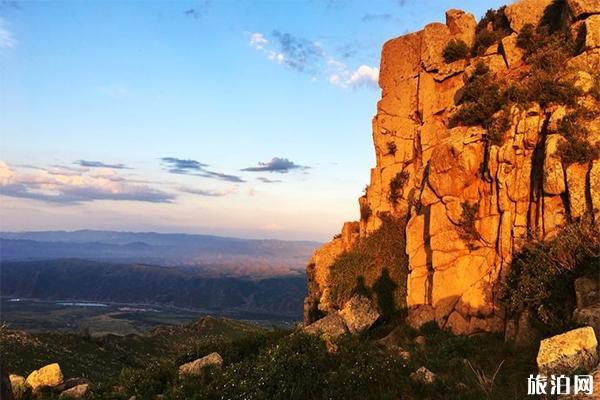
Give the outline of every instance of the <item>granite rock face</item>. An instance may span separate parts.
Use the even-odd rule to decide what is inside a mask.
[[[561,374],[570,375],[579,370],[590,371],[598,364],[597,339],[591,326],[577,329],[546,339],[541,342],[537,358],[537,362],[539,373],[548,376],[552,374],[559,375]]]
[[[600,161],[564,166],[557,151],[563,138],[557,129],[568,110],[559,105],[542,107],[536,102],[524,108],[513,106],[508,110],[509,121],[501,145],[487,143],[487,130],[480,126],[448,127],[466,81],[479,62],[485,63],[499,80],[517,77],[524,67],[523,51],[516,46],[516,34],[525,23],[538,23],[552,0],[522,0],[507,7],[505,11],[513,33],[503,38],[499,46],[492,46],[484,55],[447,64],[441,56],[446,45],[452,38],[472,42],[476,25],[473,15],[456,10],[447,11],[446,24],[429,24],[423,30],[390,40],[383,45],[379,81],[381,95],[372,124],[372,135],[376,159],[365,194],[359,200],[360,209],[370,210],[360,221],[345,224],[340,236],[316,251],[308,267],[309,293],[305,303],[305,320],[309,323],[342,307],[331,300],[331,294],[338,283],[333,280],[329,270],[337,258],[382,226],[382,215],[389,215],[406,220],[406,243],[402,243],[409,260],[406,282],[396,282],[397,286],[406,288],[405,305],[409,308],[408,322],[415,327],[431,321],[456,333],[468,335],[479,332],[503,332],[506,327],[505,314],[497,298],[499,280],[507,274],[514,255],[520,251],[533,233],[540,239],[553,237],[565,223],[593,211],[600,221]],[[572,74],[583,85],[585,76],[600,70],[600,48],[595,48],[597,32],[587,32],[589,47],[566,63],[565,74]],[[564,24],[584,23],[596,27],[595,2],[571,0],[569,14],[564,16]],[[465,205],[476,206],[471,238],[461,232],[461,220]],[[600,141],[600,119],[596,118],[588,127],[591,143]],[[400,174],[406,178],[402,190],[391,197],[392,181]],[[599,110],[600,103],[584,92],[580,100]]]

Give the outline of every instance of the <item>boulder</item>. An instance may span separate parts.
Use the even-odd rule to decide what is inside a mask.
[[[573,315],[573,319],[575,323],[581,326],[589,326],[593,328],[595,333],[596,337],[600,337],[600,303],[583,308],[579,308],[575,310]]]
[[[434,383],[436,379],[436,375],[425,367],[423,366],[416,371],[410,374],[410,379],[416,382],[423,384],[430,384]]]
[[[586,31],[586,35],[585,44],[586,49],[592,49],[600,47],[600,14],[591,16],[585,20]]]
[[[504,57],[505,61],[509,68],[510,68],[522,61],[523,55],[523,50],[517,46],[517,35],[518,34],[514,33],[501,39],[501,51]]]
[[[544,375],[559,374],[571,375],[579,370],[591,371],[598,363],[597,340],[594,331],[590,326],[569,331],[565,333],[542,340],[537,357],[537,364],[539,372]]]
[[[41,368],[30,373],[25,382],[27,386],[31,387],[33,391],[43,387],[53,387],[61,385],[63,382],[63,376],[62,372],[58,363],[54,363],[45,366]]]
[[[64,390],[60,395],[59,398],[73,398],[77,399],[82,398],[86,396],[88,392],[89,386],[88,384],[80,384],[68,389]]]
[[[600,14],[600,0],[567,0],[567,3],[572,15],[577,19],[584,17],[591,14]]]
[[[517,33],[527,24],[531,24],[537,26],[543,15],[545,10],[552,2],[552,0],[520,0],[505,7],[505,14],[509,21],[511,29]]]
[[[346,325],[350,333],[354,334],[359,333],[371,327],[380,316],[379,312],[370,299],[360,295],[355,295],[346,303],[340,312],[340,316],[344,319]]]
[[[303,332],[310,334],[317,334],[324,335],[330,338],[336,338],[348,332],[344,319],[337,313],[332,313],[317,321],[303,328]]]
[[[179,375],[198,376],[202,376],[203,372],[206,367],[212,367],[221,368],[223,364],[223,359],[218,353],[214,352],[208,355],[191,362],[184,364],[179,367]]]
[[[454,9],[446,10],[446,24],[449,29],[452,36],[465,42],[469,48],[472,47],[474,41],[477,22],[473,14],[460,10]]]
[[[453,334],[458,335],[462,335],[468,333],[469,327],[469,322],[461,314],[454,310],[450,315],[446,324],[446,328],[450,329]]]
[[[430,305],[418,305],[420,306],[411,307],[408,312],[408,316],[406,321],[412,328],[419,329],[423,325],[428,322],[435,320],[435,312],[434,308]]]
[[[15,399],[20,399],[24,395],[27,390],[27,386],[25,384],[25,378],[22,376],[14,374],[10,374],[9,377],[10,382],[12,390],[12,393]]]

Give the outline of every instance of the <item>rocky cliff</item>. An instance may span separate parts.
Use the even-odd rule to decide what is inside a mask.
[[[405,273],[391,274],[397,307],[408,307],[408,322],[415,327],[432,320],[458,334],[504,331],[507,320],[498,299],[498,282],[507,274],[512,259],[528,240],[553,237],[562,225],[584,218],[593,222],[600,217],[600,161],[597,156],[600,131],[598,84],[600,67],[600,3],[596,0],[523,0],[489,13],[478,24],[472,14],[457,10],[448,10],[445,24],[433,22],[420,31],[392,39],[383,45],[379,82],[382,93],[372,125],[376,162],[364,195],[359,198],[361,221],[345,223],[340,235],[316,251],[308,266],[309,294],[305,301],[305,321],[310,322],[341,307],[339,269],[349,268],[338,261],[378,231],[388,218],[400,223],[405,233],[392,245],[406,255]],[[386,272],[386,265],[379,265],[374,278]],[[376,281],[354,277],[368,287]],[[557,48],[555,38],[562,40]]]

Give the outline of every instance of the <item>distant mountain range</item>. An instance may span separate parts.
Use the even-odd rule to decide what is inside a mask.
[[[3,297],[12,297],[51,300],[76,300],[144,304],[156,304],[207,310],[216,314],[237,311],[289,316],[299,319],[302,313],[302,303],[306,293],[304,266],[319,243],[306,241],[252,240],[203,235],[117,232],[84,230],[71,232],[55,231],[42,232],[0,233],[0,288]]]
[[[306,263],[314,249],[319,246],[319,242],[302,241],[260,240],[244,239],[206,235],[145,233],[85,230],[78,231],[0,232],[0,261],[26,261],[70,258],[127,263],[144,263],[165,266],[195,266],[207,273],[254,277],[268,275],[279,275],[303,270]]]

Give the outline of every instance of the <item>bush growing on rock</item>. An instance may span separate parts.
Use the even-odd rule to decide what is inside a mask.
[[[600,238],[598,230],[587,222],[583,221],[566,226],[554,239],[543,241],[531,240],[513,260],[509,275],[502,285],[500,296],[510,315],[516,316],[528,309],[549,333],[557,333],[568,328],[571,323],[571,318],[575,305],[574,281],[577,277],[590,273],[600,273]]]
[[[386,145],[388,153],[388,154],[395,155],[396,151],[397,151],[397,147],[395,143],[390,141],[391,142],[387,142]]]
[[[558,150],[562,160],[567,165],[575,163],[585,164],[600,157],[600,148],[599,144],[593,145],[588,141],[589,132],[584,123],[594,118],[595,113],[591,112],[580,107],[566,116],[561,120],[559,128],[560,132],[566,140],[560,143]]]
[[[401,171],[394,176],[390,182],[389,201],[393,204],[397,203],[398,200],[402,194],[402,191],[409,179],[409,173],[406,171]]]
[[[364,202],[365,203],[361,203],[360,208],[360,216],[362,221],[368,221],[372,214],[372,212],[371,208],[368,203]]]
[[[370,296],[376,300],[380,311],[385,318],[405,306],[406,288],[405,284],[408,272],[408,259],[404,250],[406,241],[405,234],[406,222],[402,219],[397,219],[387,214],[379,215],[383,223],[379,229],[360,241],[353,249],[340,255],[330,268],[331,280],[336,285],[331,288],[333,298],[336,304],[343,305],[355,293],[359,292]]]
[[[509,22],[504,12],[505,7],[502,7],[497,10],[489,9],[484,16],[478,23],[476,27],[476,34],[473,46],[470,53],[475,56],[483,55],[490,46],[511,32]]]
[[[446,63],[452,63],[452,62],[467,58],[469,54],[469,49],[467,45],[463,40],[457,39],[451,39],[443,50],[443,56]]]
[[[479,241],[480,236],[475,226],[477,216],[479,209],[479,205],[475,203],[471,204],[467,202],[464,202],[461,204],[462,208],[462,212],[461,217],[459,223],[459,234],[461,239],[467,242],[470,248],[474,248],[475,246],[474,242]]]

